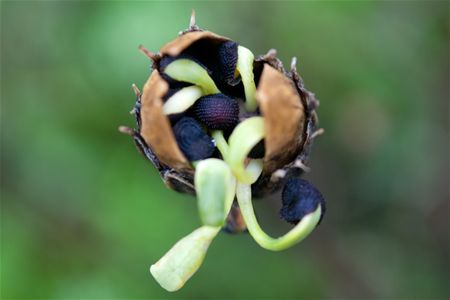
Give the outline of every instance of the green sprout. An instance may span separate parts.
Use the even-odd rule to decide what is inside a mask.
[[[208,248],[210,244],[222,227],[229,212],[235,196],[236,186],[236,180],[228,166],[224,161],[212,158],[200,161],[195,163],[196,169],[194,182],[198,197],[198,204],[200,216],[204,225],[182,239],[173,246],[158,262],[151,266],[150,271],[152,275],[162,287],[169,291],[175,291],[181,288],[197,270],[202,264]]]
[[[168,64],[164,71],[164,72],[172,78],[179,81],[191,83],[197,85],[202,88],[204,95],[220,93],[219,89],[217,87],[205,69],[197,63],[191,60],[187,59],[178,59]]]
[[[281,237],[277,238],[273,238],[266,234],[261,228],[255,216],[251,198],[251,186],[246,184],[238,183],[236,193],[237,198],[244,220],[251,235],[260,246],[268,250],[274,251],[278,251],[286,249],[301,241],[312,232],[319,222],[321,215],[321,207],[320,204],[315,211],[303,217],[299,223],[287,233]]]
[[[248,49],[242,46],[238,46],[238,58],[236,66],[236,69],[239,73],[243,82],[246,101],[245,104],[247,110],[251,112],[255,111],[257,107],[256,97],[255,99],[256,86],[254,81],[253,66],[254,56],[252,52]]]
[[[194,85],[183,88],[170,97],[163,105],[163,111],[166,115],[173,114],[181,113],[185,111],[195,103],[199,98],[203,96],[203,90],[199,87]]]
[[[203,224],[211,226],[223,226],[235,196],[236,186],[236,180],[227,164],[219,159],[211,158],[200,161],[196,166],[196,170],[194,179],[195,187],[197,194],[199,213]]]
[[[165,289],[171,292],[179,290],[200,267],[204,259],[209,246],[211,242],[220,230],[220,227],[202,226],[180,240],[156,263],[150,267],[150,272],[157,282]]]
[[[229,165],[239,182],[250,184],[252,180],[252,178],[248,171],[245,171],[244,162],[253,147],[264,138],[265,133],[264,128],[264,121],[263,117],[251,117],[241,122],[233,131],[229,138],[229,150],[224,158]]]
[[[233,130],[227,141],[221,130],[213,130],[221,127],[208,127],[208,123],[204,122],[209,131],[196,122],[192,117],[185,117],[192,120],[190,129],[203,134],[210,148],[194,143],[179,143],[180,149],[184,146],[197,145],[193,154],[198,154],[198,149],[210,149],[211,153],[200,158],[197,156],[187,157],[195,168],[194,183],[199,214],[202,226],[180,240],[157,262],[150,267],[151,274],[162,287],[168,291],[178,291],[201,266],[210,244],[225,224],[235,197],[249,232],[255,241],[263,248],[273,251],[284,250],[304,239],[321,221],[322,208],[319,204],[313,212],[308,211],[289,232],[278,238],[274,238],[265,233],[257,221],[252,203],[252,186],[263,173],[263,159],[251,159],[247,157],[254,147],[266,137],[265,123],[263,116],[254,116],[241,121]],[[170,62],[163,71],[174,80],[190,83],[194,85],[180,89],[163,104],[163,111],[166,115],[183,113],[192,106],[203,96],[221,93],[205,68],[193,60],[182,58]],[[255,95],[256,89],[253,71],[254,55],[248,48],[237,46],[238,56],[234,72],[235,78],[240,75],[244,87],[245,101],[246,112],[256,112],[258,105]],[[223,159],[211,158],[215,146],[218,149]],[[178,133],[176,129],[182,122],[178,121],[174,126],[174,133]],[[236,124],[238,118],[239,108],[236,104]],[[195,134],[187,135],[195,138]],[[217,110],[219,114],[224,111]]]

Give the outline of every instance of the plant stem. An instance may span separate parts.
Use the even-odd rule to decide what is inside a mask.
[[[304,239],[316,226],[320,220],[321,210],[320,206],[313,212],[307,215],[292,229],[284,235],[278,238],[272,238],[263,231],[259,225],[255,215],[251,199],[251,186],[249,185],[238,182],[236,192],[238,203],[245,222],[250,233],[257,243],[263,248],[274,251],[280,251],[288,248]]]

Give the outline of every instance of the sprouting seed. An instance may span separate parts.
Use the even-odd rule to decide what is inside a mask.
[[[316,110],[318,103],[313,94],[307,90],[296,68],[296,58],[292,60],[290,70],[285,70],[274,49],[256,58],[250,50],[227,38],[199,28],[196,24],[194,11],[188,29],[154,53],[140,46],[141,51],[152,60],[153,70],[141,93],[134,85],[136,103],[133,110],[137,123],[137,130],[120,126],[120,131],[132,136],[137,147],[156,168],[167,186],[177,191],[196,195],[202,226],[181,240],[156,263],[151,266],[150,272],[159,284],[168,291],[179,290],[199,268],[204,258],[209,245],[222,228],[242,232],[247,228],[248,232],[261,247],[273,251],[284,250],[305,239],[319,223],[325,211],[325,201],[319,191],[307,181],[300,179],[292,179],[308,169],[304,164],[308,158],[313,139],[324,130],[318,128]],[[282,195],[281,218],[296,225],[283,235],[276,237],[269,236],[259,225],[253,208],[252,197],[260,197],[278,190],[286,182]]]
[[[204,159],[209,157],[213,154],[215,146],[212,140],[206,133],[202,128],[193,118],[189,117],[184,117],[178,121],[173,128],[173,130],[175,137],[180,149],[189,161],[196,161]]]

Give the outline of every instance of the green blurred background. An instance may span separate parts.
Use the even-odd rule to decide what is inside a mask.
[[[178,298],[189,299],[237,298],[274,299],[291,298],[426,299],[449,298],[449,80],[449,2],[378,1],[364,2],[160,2],[57,1],[7,2],[1,3],[1,299],[86,299]],[[321,101],[318,116],[327,133],[316,141],[310,163],[313,171],[305,176],[319,187],[328,201],[328,211],[323,223],[305,242],[284,252],[274,253],[262,249],[247,235],[219,235],[212,245],[203,266],[181,291],[170,294],[161,289],[149,275],[148,266],[157,260],[180,238],[199,226],[195,199],[166,189],[154,168],[139,155],[130,138],[117,132],[118,125],[134,126],[133,118],[128,114],[134,102],[131,84],[143,85],[150,72],[148,59],[137,50],[139,43],[154,51],[187,27],[191,8],[196,8],[198,25],[232,38],[259,54],[275,47],[286,66],[295,55],[307,86]],[[271,234],[280,234],[287,228],[278,218],[279,200],[270,199],[255,203],[260,220]]]

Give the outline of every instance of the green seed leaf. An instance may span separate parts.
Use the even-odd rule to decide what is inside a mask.
[[[211,226],[223,226],[233,201],[235,195],[236,181],[229,167],[224,161],[215,158],[211,158],[197,162],[194,180],[195,187],[197,194],[199,214],[203,224]]]
[[[220,230],[220,227],[202,226],[194,231],[190,234],[177,242],[159,261],[150,267],[150,272],[157,282],[165,289],[171,292],[179,290],[200,267],[204,259],[209,246],[212,241]]]
[[[236,194],[238,202],[241,212],[250,234],[259,245],[267,250],[276,251],[280,251],[289,248],[307,237],[317,225],[320,219],[322,207],[319,205],[315,211],[303,217],[299,223],[286,234],[277,238],[273,238],[266,234],[261,228],[255,216],[251,198],[251,186],[249,185],[238,183]]]
[[[192,83],[201,87],[205,95],[212,94],[220,93],[214,82],[209,75],[205,69],[197,63],[191,60],[187,59],[177,59],[169,64],[165,69],[164,72],[175,80]]]
[[[254,80],[253,68],[254,56],[252,52],[248,49],[242,46],[238,46],[238,58],[236,68],[240,75],[244,86],[244,90],[245,94],[246,102],[245,104],[248,111],[255,111],[257,107],[256,97],[255,99],[256,86]]]
[[[251,184],[254,182],[254,178],[250,172],[245,170],[244,161],[254,146],[263,139],[265,134],[263,117],[251,117],[240,123],[233,131],[229,138],[229,149],[227,159],[226,157],[227,162],[232,170],[238,181],[247,184]]]
[[[190,86],[181,89],[173,95],[164,103],[163,108],[163,112],[167,115],[172,114],[181,113],[185,111],[190,107],[202,96],[203,92],[201,88],[197,86]]]

